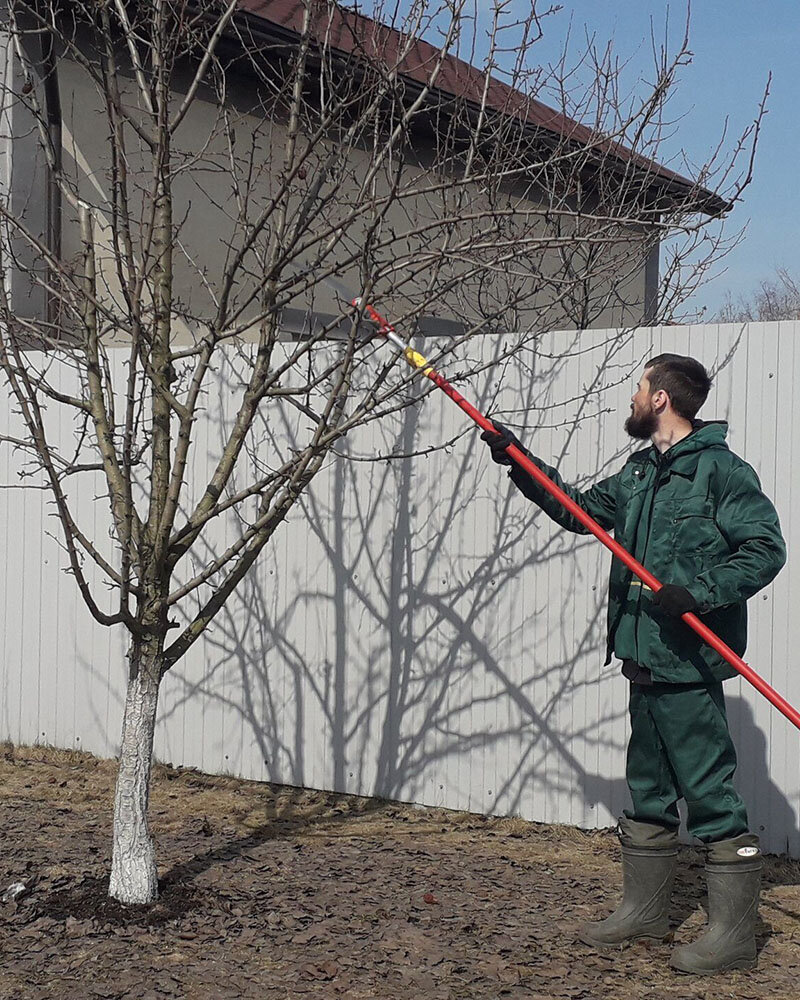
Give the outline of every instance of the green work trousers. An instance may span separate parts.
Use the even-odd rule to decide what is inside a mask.
[[[630,684],[631,735],[628,748],[626,776],[633,804],[632,810],[625,810],[625,816],[635,823],[649,824],[676,835],[679,826],[678,799],[686,801],[688,832],[705,844],[737,838],[748,831],[747,808],[731,782],[738,762],[728,727],[722,683],[705,684]]]

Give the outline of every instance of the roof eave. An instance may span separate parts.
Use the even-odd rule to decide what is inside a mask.
[[[642,169],[651,169],[655,172],[652,181],[651,189],[659,197],[666,197],[670,200],[664,207],[665,211],[679,206],[688,212],[698,212],[711,217],[720,217],[732,210],[734,203],[655,162],[643,160]],[[300,35],[294,28],[275,21],[243,5],[237,14],[238,18],[244,19],[256,34],[289,43],[299,41]],[[500,108],[491,108],[494,113],[516,118],[526,129],[543,130],[554,136],[567,137],[554,128],[548,128],[540,122],[534,123],[526,120],[512,110]],[[431,91],[435,100],[462,101],[476,113],[485,111],[467,96],[436,88]],[[422,88],[420,82],[407,74],[400,71],[399,76],[410,90],[420,92]],[[635,169],[639,169],[633,159],[638,155],[627,149],[627,156],[614,155],[619,165],[632,164]],[[336,53],[346,60],[349,53],[333,48]],[[562,117],[555,109],[551,109],[555,120]]]

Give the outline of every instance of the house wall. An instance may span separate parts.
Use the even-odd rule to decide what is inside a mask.
[[[38,246],[47,245],[48,211],[48,173],[36,120],[31,110],[32,97],[44,104],[44,90],[39,80],[31,97],[22,97],[22,91],[25,81],[8,32],[2,30],[4,12],[0,10],[0,199],[6,212],[17,219],[24,219],[30,240],[4,219],[0,220],[0,238],[3,256],[3,277],[12,309],[20,316],[42,318],[47,316],[47,299],[43,288],[32,276],[44,276],[47,272]]]
[[[234,204],[229,146],[221,132],[220,110],[214,95],[205,92],[193,106],[176,138],[173,166],[183,166],[174,181],[175,205],[174,218],[179,230],[175,263],[176,339],[188,341],[203,330],[215,311],[213,291],[218,290],[233,229],[231,218]],[[102,100],[82,68],[69,59],[61,59],[58,72],[62,106],[64,167],[80,199],[94,207],[102,292],[106,301],[121,301],[111,236],[110,171],[108,126]],[[642,234],[632,229],[620,231],[618,244],[596,268],[597,277],[586,285],[575,280],[568,301],[552,306],[553,290],[547,288],[501,319],[509,327],[575,326],[604,327],[641,323],[647,298],[648,273]],[[233,117],[236,132],[235,157],[242,172],[252,158],[256,177],[250,214],[253,218],[274,191],[286,135],[284,125],[252,113],[258,96],[250,83],[231,80],[225,111]],[[499,267],[479,291],[476,280],[462,281],[422,311],[469,327],[480,320],[479,294],[497,309],[512,299],[515,287],[531,285],[512,273],[519,269]],[[441,231],[397,238],[382,253],[382,264],[400,263],[400,275],[412,276],[401,294],[380,299],[393,315],[401,315],[420,301],[431,269],[418,267],[419,255],[441,240]],[[404,233],[423,220],[433,221],[448,210],[448,195],[412,193],[400,204],[393,205],[381,224],[381,234]],[[367,151],[355,148],[348,162],[349,176],[336,206],[329,210],[326,221],[344,218],[351,208],[357,184],[370,166]],[[291,300],[290,308],[326,314],[339,312],[337,292],[323,283]],[[33,172],[27,163],[30,154],[15,133],[15,154],[25,158],[23,185],[37,188],[33,197],[26,193],[28,213],[45,203],[46,177],[40,155]],[[142,203],[134,188],[150,185],[149,162],[134,136],[129,136],[127,164],[134,191],[131,208],[136,216]],[[64,261],[77,264],[82,250],[74,209],[65,203],[62,230]],[[418,162],[405,167],[409,188],[424,186],[433,150],[420,147],[414,153]],[[559,254],[549,251],[540,267],[546,275],[558,274],[564,266]],[[360,288],[359,267],[355,264],[337,275],[347,285]],[[454,254],[446,273],[462,276],[467,265]],[[471,193],[470,211],[489,207],[478,191]],[[369,220],[353,227],[347,243],[355,245]],[[237,287],[237,299],[242,302],[253,286],[243,279]],[[261,272],[261,263],[251,253],[247,264],[255,275]],[[521,197],[520,189],[503,192],[510,205]],[[376,179],[377,188],[385,191],[389,181],[384,171]],[[308,184],[323,150],[309,161]],[[586,270],[579,252],[572,263],[578,273]],[[455,228],[457,236],[469,231],[464,222]],[[137,100],[132,84],[125,99]],[[330,260],[342,259],[338,250]]]
[[[350,434],[343,453],[320,474],[209,632],[166,677],[160,704],[156,751],[160,760],[250,778],[591,828],[611,825],[625,805],[626,685],[617,664],[603,667],[607,555],[593,539],[561,532],[511,486],[456,407],[439,393],[393,417]],[[620,467],[631,446],[622,429],[636,376],[648,355],[665,350],[696,355],[714,370],[715,386],[701,416],[730,421],[730,445],[753,465],[779,510],[790,559],[775,583],[751,600],[748,662],[794,705],[800,705],[800,677],[793,652],[800,646],[800,564],[794,556],[800,543],[800,440],[788,431],[800,416],[800,322],[552,333],[509,366],[485,369],[458,382],[464,395],[514,425],[529,448],[558,465],[567,481],[584,486]],[[123,632],[94,625],[70,576],[46,492],[0,489],[0,739],[117,753],[126,671]],[[739,755],[737,782],[766,849],[800,857],[800,785],[796,730],[742,679],[726,682],[729,716]],[[189,499],[216,461],[226,420],[226,387],[235,375],[237,355],[231,350],[199,425]],[[74,476],[68,490],[79,522],[112,555],[102,483]],[[449,369],[476,370],[503,346],[495,337],[471,340]],[[238,524],[232,520],[219,524],[196,559],[221,551],[237,537]],[[6,447],[0,448],[0,484],[16,486],[23,456]],[[285,446],[300,427],[288,421],[265,427],[265,443]],[[454,438],[452,447],[408,460],[384,460]],[[73,432],[50,408],[51,433],[68,447]],[[0,404],[0,434],[16,428],[5,396]],[[124,373],[124,351],[111,351],[113,370]],[[89,569],[100,599],[113,600]]]

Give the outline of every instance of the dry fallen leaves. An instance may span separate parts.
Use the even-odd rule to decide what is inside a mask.
[[[33,1000],[63,996],[212,1000],[256,996],[261,1000],[309,997],[318,1000],[492,1000],[496,998],[569,1000],[705,1000],[795,997],[800,968],[800,864],[768,860],[759,941],[764,946],[758,971],[722,977],[713,986],[676,977],[668,970],[669,945],[599,954],[575,942],[571,931],[578,920],[609,912],[616,898],[619,879],[616,843],[611,836],[397,805],[159,769],[152,792],[154,804],[175,793],[168,811],[154,819],[162,867],[160,901],[151,908],[122,908],[106,899],[113,768],[83,755],[48,755],[40,748],[27,757],[19,749],[0,761],[0,827],[5,833],[0,863],[0,885],[38,876],[29,897],[0,907],[0,999]],[[675,911],[679,937],[695,934],[702,923],[701,858],[687,850],[679,875]],[[419,889],[434,884],[448,892]]]

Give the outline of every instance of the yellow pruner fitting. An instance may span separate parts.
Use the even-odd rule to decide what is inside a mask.
[[[423,369],[423,374],[428,375],[434,370],[422,355],[409,346],[405,348],[404,353],[406,360],[418,369]]]

